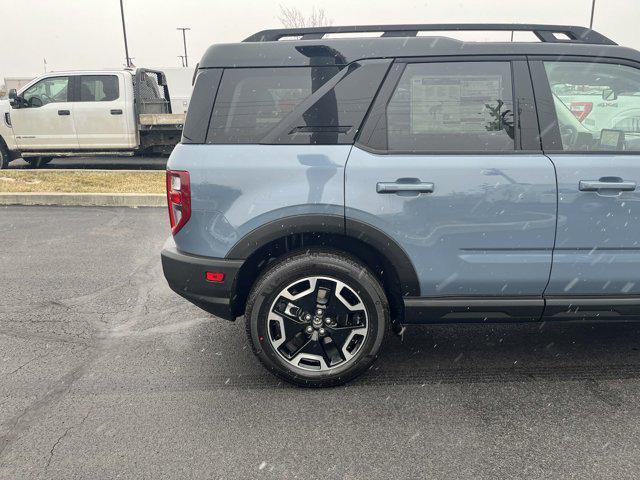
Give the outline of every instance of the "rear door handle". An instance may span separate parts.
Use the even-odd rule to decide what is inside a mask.
[[[121,115],[123,112],[123,110],[121,109],[111,109],[110,112],[111,115]]]
[[[58,110],[58,115],[62,116],[66,116],[70,115],[70,110]]]
[[[407,183],[389,182],[378,182],[376,186],[376,192],[382,194],[405,192],[422,193],[433,193],[434,189],[434,184],[430,182]]]
[[[636,191],[636,182],[628,181],[609,182],[597,180],[581,180],[579,183],[579,190],[588,192],[591,191],[607,190],[628,191]]]

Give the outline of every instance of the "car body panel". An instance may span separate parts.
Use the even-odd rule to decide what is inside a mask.
[[[172,153],[168,163],[168,169],[189,171],[192,193],[192,218],[174,238],[179,251],[198,255],[224,258],[234,244],[254,229],[274,220],[303,214],[344,215],[344,168],[351,145],[307,146],[303,148],[293,145],[186,145],[178,144]]]
[[[388,234],[404,248],[413,262],[419,278],[422,296],[527,295],[542,295],[550,270],[556,218],[556,181],[552,163],[543,154],[483,155],[376,155],[354,147],[346,168],[346,217],[369,223]],[[414,178],[434,184],[434,192],[410,196],[376,193],[377,182],[392,182],[402,178]]]
[[[604,177],[615,177],[640,184],[640,155],[590,154],[550,154],[557,172],[559,197],[557,237],[550,280],[546,293],[550,295],[640,295],[640,282],[637,275],[640,270],[640,191],[608,192],[579,191],[579,182],[585,180],[598,180]]]

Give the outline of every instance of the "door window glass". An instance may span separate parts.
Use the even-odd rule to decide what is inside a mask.
[[[80,93],[80,101],[87,102],[112,101],[118,99],[119,93],[118,77],[114,75],[94,75],[90,76],[81,76]]]
[[[446,63],[416,63],[407,65],[389,102],[386,114],[388,149],[394,151],[507,151],[515,149],[514,132],[513,97],[510,62],[450,62]]]
[[[69,77],[54,77],[43,79],[30,87],[21,95],[28,107],[40,107],[49,103],[68,102],[68,95]]]
[[[621,151],[625,150],[640,151],[640,70],[620,64],[579,62],[544,62],[559,126],[563,151]]]

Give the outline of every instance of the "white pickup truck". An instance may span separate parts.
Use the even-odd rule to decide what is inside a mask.
[[[163,72],[140,68],[120,70],[53,72],[41,75],[17,91],[13,89],[9,92],[9,100],[0,101],[0,168],[6,168],[11,160],[21,157],[35,167],[45,164],[55,157],[68,156],[121,155],[138,155],[150,153],[169,153],[180,140],[185,113],[172,113],[168,86]]]

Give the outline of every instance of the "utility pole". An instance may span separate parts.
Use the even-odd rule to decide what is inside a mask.
[[[120,0],[120,4],[121,14],[123,32],[124,40],[125,51],[126,61],[126,65],[127,67],[131,67],[131,59],[129,56],[126,29],[124,13],[123,4],[123,0]]]
[[[182,59],[181,60],[182,67],[185,67],[185,56],[183,55],[178,55],[178,58]]]
[[[187,54],[186,37],[186,31],[191,29],[188,27],[178,27],[177,30],[181,30],[182,32],[183,39],[184,53],[184,65],[182,66],[188,67],[188,58]]]
[[[590,29],[594,28],[593,27],[593,24],[595,8],[596,0],[593,0],[592,3],[591,15],[590,20]]]

